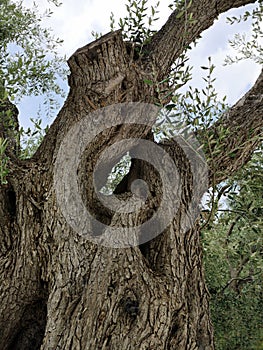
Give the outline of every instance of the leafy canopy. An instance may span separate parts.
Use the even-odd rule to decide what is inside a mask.
[[[13,129],[12,134],[16,133],[16,142],[22,144],[20,157],[24,158],[32,155],[38,146],[45,132],[41,127],[41,119],[32,120],[34,126],[33,129],[24,130],[23,128],[18,129],[17,117],[10,101],[18,102],[24,96],[32,95],[39,96],[43,96],[46,107],[46,116],[51,116],[56,109],[58,96],[64,96],[64,91],[61,85],[60,79],[65,79],[67,72],[65,58],[58,55],[58,48],[62,41],[52,36],[50,29],[43,28],[42,21],[52,15],[52,11],[48,10],[43,14],[40,13],[36,4],[30,9],[23,6],[22,1],[1,0],[0,5],[0,120],[3,126],[6,130]],[[6,153],[9,142],[4,138],[6,137],[0,129],[0,179],[1,183],[6,183],[6,178],[8,174],[8,157]],[[48,1],[58,7],[61,4],[56,0]]]
[[[63,91],[58,82],[59,77],[65,78],[66,71],[65,60],[59,56],[57,50],[62,41],[52,36],[50,30],[43,28],[42,23],[43,19],[50,17],[52,13],[49,9],[44,14],[40,14],[35,3],[32,9],[24,8],[21,2],[15,2],[11,0],[1,0],[0,7],[0,70],[1,98],[7,98],[18,100],[23,96],[28,95],[44,95],[49,99],[57,95],[62,95]]]
[[[233,349],[263,349],[260,345],[263,337],[263,329],[260,325],[262,318],[262,289],[263,281],[262,277],[263,267],[262,257],[263,251],[262,247],[263,217],[263,204],[262,200],[263,186],[263,149],[261,145],[255,152],[250,162],[230,179],[221,185],[222,193],[221,200],[213,222],[203,232],[204,259],[206,272],[206,278],[211,296],[211,311],[214,324],[216,345],[218,350]]]

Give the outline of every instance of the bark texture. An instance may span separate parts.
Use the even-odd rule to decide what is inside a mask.
[[[76,51],[69,61],[71,73],[69,78],[70,92],[66,102],[38,150],[32,159],[25,161],[10,157],[8,183],[0,188],[0,294],[1,298],[0,327],[0,349],[33,349],[88,349],[192,349],[207,350],[213,349],[213,331],[209,316],[208,293],[205,285],[202,264],[198,222],[194,222],[188,230],[184,230],[184,218],[190,201],[200,202],[202,194],[201,190],[193,196],[194,179],[187,157],[176,140],[161,145],[176,163],[182,183],[181,199],[177,212],[169,226],[156,238],[139,246],[122,249],[115,249],[93,244],[72,230],[63,216],[57,201],[54,185],[54,167],[61,144],[68,131],[91,112],[103,107],[124,102],[155,102],[157,97],[153,86],[146,85],[144,80],[156,76],[161,80],[165,78],[172,64],[186,46],[190,43],[205,29],[209,27],[221,12],[254,1],[209,1],[193,0],[190,10],[198,22],[187,29],[187,40],[181,36],[184,22],[173,13],[165,25],[146,48],[142,57],[138,57],[130,44],[123,41],[120,31],[113,32]],[[131,182],[138,177],[148,182],[150,193],[144,210],[124,215],[105,210],[95,195],[90,176],[99,157],[106,148],[123,139],[128,138],[152,140],[151,125],[125,124],[110,128],[100,134],[85,150],[78,170],[84,201],[97,218],[104,221],[110,228],[117,225],[129,227],[144,222],[159,204],[162,194],[162,187],[157,173],[148,163],[141,160],[133,160],[130,172],[116,190],[116,195],[125,199],[130,198]],[[254,87],[211,130],[216,136],[222,125],[230,130],[229,137],[215,144],[219,150],[218,155],[209,166],[211,181],[219,182],[244,164],[257,144],[262,125],[262,73]],[[96,120],[90,117],[88,128],[95,128]],[[115,161],[122,157],[122,152],[117,152]],[[102,177],[98,186],[104,185],[106,179]],[[105,167],[111,169],[112,161]],[[0,131],[7,136],[7,130]]]

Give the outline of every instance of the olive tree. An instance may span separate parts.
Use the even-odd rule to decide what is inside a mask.
[[[0,132],[2,140],[1,155],[7,167],[6,182],[0,189],[0,237],[1,241],[0,272],[1,284],[0,349],[213,349],[213,331],[209,311],[209,297],[204,278],[198,209],[198,205],[207,187],[225,180],[249,160],[259,141],[263,118],[262,93],[262,72],[253,87],[206,130],[199,128],[193,137],[182,125],[179,134],[168,140],[158,142],[154,139],[152,130],[162,108],[172,100],[176,86],[172,86],[171,79],[175,63],[204,30],[211,26],[221,12],[255,2],[251,0],[208,1],[204,0],[176,1],[168,20],[158,32],[138,30],[135,36],[122,35],[122,30],[114,30],[76,51],[68,60],[70,92],[65,103],[36,152],[30,159],[22,160],[16,155],[15,147],[7,140],[12,138],[16,123],[2,123]],[[128,173],[108,197],[100,193],[112,168],[128,151],[131,157],[131,166]],[[122,29],[133,29],[128,20],[122,23]],[[8,120],[16,119],[15,109],[9,116]],[[201,152],[207,156],[206,162]]]

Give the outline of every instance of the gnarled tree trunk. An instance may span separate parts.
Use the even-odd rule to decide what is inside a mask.
[[[130,102],[141,102],[154,103],[158,97],[153,86],[145,83],[145,79],[162,81],[168,74],[172,64],[186,46],[190,43],[205,29],[211,25],[218,14],[230,8],[254,2],[249,0],[215,1],[194,0],[190,8],[198,23],[190,26],[183,41],[181,36],[184,20],[174,12],[164,26],[138,56],[132,45],[123,41],[120,31],[113,32],[78,50],[69,60],[71,74],[69,78],[70,92],[66,102],[34,157],[30,160],[20,161],[11,150],[6,149],[10,159],[8,181],[0,190],[0,293],[1,297],[0,318],[0,349],[155,349],[213,349],[213,331],[209,316],[208,295],[203,275],[198,219],[186,227],[186,213],[191,201],[198,204],[205,189],[201,186],[194,194],[195,181],[183,144],[176,140],[159,145],[176,164],[181,190],[176,212],[166,228],[157,237],[123,248],[110,247],[103,243],[97,244],[74,230],[63,214],[56,192],[57,176],[62,176],[57,170],[61,149],[68,158],[73,157],[74,142],[67,150],[63,141],[73,127],[85,119],[87,129],[92,133],[97,126],[96,111],[107,106]],[[147,161],[134,159],[129,173],[116,189],[116,196],[124,200],[130,199],[140,205],[141,192],[131,196],[132,183],[137,177],[148,183],[148,197],[142,210],[127,213],[113,212],[101,204],[93,189],[92,174],[98,159],[107,148],[124,139],[144,139],[155,144],[151,134],[151,123],[119,124],[113,120],[116,116],[105,113],[104,118],[110,118],[111,127],[103,129],[86,147],[75,171],[78,175],[79,187],[84,203],[95,218],[106,226],[104,237],[109,238],[114,227],[132,227],[148,220],[161,202],[163,189],[158,173]],[[222,125],[232,131],[227,137],[221,140],[220,150],[211,165],[208,160],[210,182],[221,181],[247,161],[256,146],[262,123],[262,73],[254,87],[213,128],[214,135]],[[88,235],[99,239],[99,233],[90,225]],[[196,166],[199,178],[203,176],[204,167]],[[112,167],[113,160],[105,164],[104,174]],[[96,185],[101,188],[106,180],[102,176]],[[114,162],[122,157],[123,152],[117,150]],[[233,149],[236,153],[235,160],[230,154]],[[73,193],[66,206],[75,198]]]

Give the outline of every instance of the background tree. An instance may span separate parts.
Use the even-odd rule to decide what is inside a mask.
[[[204,232],[203,242],[204,246],[206,278],[211,296],[211,307],[213,323],[215,328],[215,337],[217,349],[262,349],[262,328],[260,327],[262,316],[262,218],[262,147],[255,152],[251,161],[221,187],[224,200],[218,210],[218,217],[212,226]]]
[[[65,59],[57,54],[57,48],[63,42],[49,34],[50,30],[43,28],[41,25],[42,20],[51,16],[52,11],[48,10],[43,14],[39,13],[36,5],[31,9],[27,9],[22,6],[22,2],[13,2],[9,0],[2,0],[0,6],[0,84],[0,108],[1,112],[0,137],[4,140],[6,136],[4,129],[9,130],[9,138],[7,147],[11,150],[16,151],[17,156],[26,157],[29,148],[33,151],[35,142],[32,137],[29,138],[25,136],[31,136],[36,137],[40,132],[40,120],[32,120],[35,127],[33,130],[29,130],[19,129],[17,117],[18,111],[12,102],[17,104],[22,96],[35,95],[42,95],[44,99],[46,117],[51,116],[57,105],[56,100],[59,95],[63,96],[64,92],[59,83],[59,79],[66,77]],[[24,144],[28,144],[27,151],[22,150],[15,149],[15,144],[19,142],[18,138]],[[57,5],[56,1],[51,1]]]
[[[189,167],[189,161],[175,138],[158,144],[176,163],[183,186],[178,211],[172,221],[160,236],[142,245],[119,250],[95,244],[75,232],[62,214],[56,194],[55,165],[66,135],[76,123],[85,119],[88,113],[96,111],[103,107],[123,102],[147,102],[164,107],[172,98],[174,91],[170,85],[175,62],[192,42],[225,10],[254,2],[249,0],[223,1],[214,4],[210,1],[193,0],[189,1],[176,1],[171,15],[161,30],[155,33],[140,30],[125,42],[119,30],[111,32],[92,43],[76,51],[68,61],[71,72],[69,79],[70,92],[66,102],[34,156],[23,162],[2,143],[2,156],[8,163],[7,183],[0,189],[0,237],[1,241],[0,278],[1,307],[0,320],[0,349],[68,349],[137,349],[213,349],[213,331],[209,315],[208,296],[202,268],[199,221],[194,222],[189,230],[183,230],[186,209],[192,199],[197,202],[201,200],[202,193],[193,194],[193,173]],[[129,127],[125,124],[105,129],[85,150],[78,168],[79,184],[84,202],[95,217],[106,223],[109,228],[118,226],[133,227],[145,221],[160,204],[162,193],[159,176],[147,162],[132,158],[130,171],[115,190],[123,200],[130,198],[132,181],[138,177],[148,182],[149,192],[145,206],[141,211],[127,214],[112,212],[101,206],[93,188],[92,175],[96,162],[103,151],[118,141],[128,138],[153,140],[152,124],[143,126],[133,123]],[[214,185],[226,179],[248,161],[258,144],[262,126],[262,72],[255,84],[245,96],[205,130],[197,130],[198,137],[203,143],[208,159],[210,185]],[[97,122],[90,113],[87,128],[91,133]],[[146,2],[138,1],[134,6],[143,9]],[[117,151],[114,161],[118,161],[124,154]],[[65,151],[69,153],[77,145],[71,144]],[[8,139],[7,126],[3,124],[3,133]],[[105,184],[107,178],[100,178],[100,187]],[[110,162],[105,166],[110,170],[114,163]],[[150,34],[145,42],[144,32]],[[90,233],[98,231],[91,227]],[[139,18],[140,12],[134,14]]]

